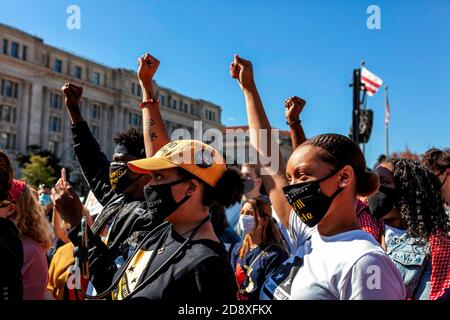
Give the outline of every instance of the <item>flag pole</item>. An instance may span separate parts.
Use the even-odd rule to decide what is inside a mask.
[[[386,114],[385,117],[385,125],[386,151],[386,157],[390,158],[389,157],[389,122],[387,119]],[[388,86],[385,86],[385,92],[386,104],[385,108],[388,108]],[[385,109],[385,112],[387,112],[387,109]]]
[[[363,89],[362,106],[362,110],[365,111],[366,103],[366,89],[364,85]],[[365,155],[365,144],[366,143],[362,142],[362,150],[364,157]],[[363,59],[361,62],[361,69],[365,67],[365,62]],[[358,131],[359,133],[359,128]]]
[[[354,69],[353,72],[353,99],[352,122],[352,137],[355,143],[359,146],[359,126],[360,108],[360,104],[361,74],[361,69]]]

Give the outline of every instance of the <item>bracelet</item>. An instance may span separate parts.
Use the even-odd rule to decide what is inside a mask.
[[[302,122],[300,119],[292,122],[286,121],[286,124],[290,126],[294,124],[301,124]]]
[[[160,100],[158,99],[153,99],[151,98],[146,100],[140,104],[140,109],[146,108],[145,107],[146,105],[151,104],[156,104],[156,105],[160,103]]]

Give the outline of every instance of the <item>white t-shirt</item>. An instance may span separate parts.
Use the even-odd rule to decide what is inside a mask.
[[[348,300],[359,299],[363,300],[376,299],[405,299],[405,290],[401,274],[373,237],[367,232],[360,230],[354,230],[329,237],[321,236],[316,228],[309,228],[301,222],[297,224],[291,224],[289,229],[291,233],[293,228],[297,228],[299,232],[296,236],[298,247],[296,253],[292,256],[277,270],[267,279],[260,293],[260,299],[265,300],[271,299],[282,300]],[[291,212],[291,216],[296,214]]]
[[[394,237],[400,237],[406,233],[406,230],[404,230],[392,227],[385,224],[385,240],[386,246],[390,246],[388,245],[390,244],[392,239],[394,239]]]
[[[286,241],[288,248],[287,248],[289,251],[289,255],[290,255],[296,252],[295,251],[296,245],[293,244],[295,243],[293,240],[288,230],[284,224],[281,221],[273,207],[272,208],[272,217],[274,218],[278,225],[280,229],[280,231],[283,237]]]

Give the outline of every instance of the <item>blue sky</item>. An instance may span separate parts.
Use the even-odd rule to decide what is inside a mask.
[[[242,94],[236,83],[229,77],[228,68],[235,52],[253,62],[258,86],[269,117],[273,126],[286,130],[283,101],[287,96],[298,95],[307,100],[307,105],[301,117],[307,136],[328,132],[348,134],[351,122],[352,93],[349,87],[353,70],[364,59],[368,68],[382,78],[389,87],[391,112],[390,140],[392,151],[401,151],[407,146],[413,151],[421,153],[431,146],[450,147],[450,83],[448,76],[450,69],[450,0],[389,1],[373,0],[322,1],[204,0],[180,0],[80,1],[0,0],[0,22],[8,24],[40,37],[48,44],[65,49],[113,67],[136,69],[136,58],[146,51],[162,60],[156,78],[158,83],[190,96],[209,100],[223,107],[222,121],[227,125],[241,125],[247,122]],[[368,163],[373,164],[378,155],[384,152],[384,93],[380,92],[367,102],[375,112],[374,125],[370,142],[365,149]],[[376,3],[381,9],[381,30],[370,30],[366,27],[367,7]],[[81,30],[66,29],[67,8],[72,3],[81,8]]]

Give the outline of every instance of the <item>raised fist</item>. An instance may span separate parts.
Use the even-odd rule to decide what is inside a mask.
[[[296,96],[292,96],[285,100],[285,115],[287,122],[294,122],[299,120],[299,116],[300,114],[303,110],[306,103],[306,101]]]
[[[240,86],[242,90],[245,90],[253,88],[255,86],[252,65],[250,61],[239,57],[236,53],[234,59],[230,66],[230,76],[235,79],[237,79]]]
[[[148,87],[152,83],[153,77],[159,67],[160,61],[158,60],[154,57],[147,53],[143,55],[138,59],[138,77],[139,81],[144,87]]]
[[[66,83],[62,86],[61,90],[65,96],[65,103],[66,107],[70,110],[77,108],[79,108],[80,99],[81,99],[83,91],[83,87],[77,86],[71,83]]]

